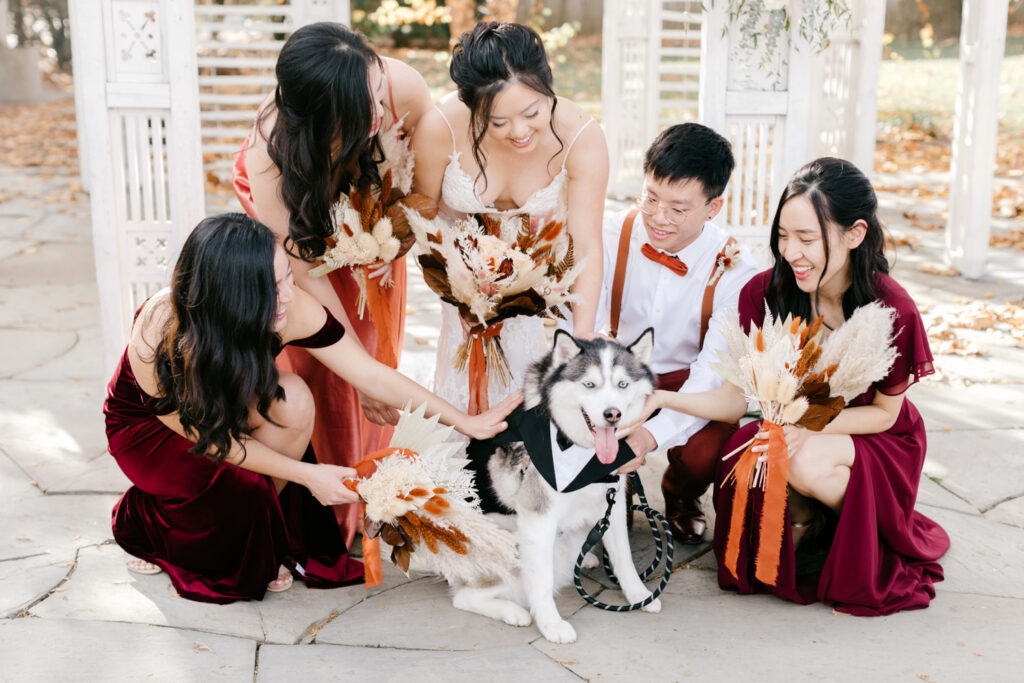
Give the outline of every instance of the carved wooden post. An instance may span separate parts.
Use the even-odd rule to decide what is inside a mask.
[[[1005,46],[1008,0],[964,0],[960,44],[960,84],[956,103],[951,164],[949,206],[946,228],[946,257],[949,263],[967,277],[976,278],[983,275],[988,248],[991,222],[993,173],[994,164],[1001,62]]]
[[[193,2],[184,0],[71,0],[72,25],[77,24],[75,52],[77,108],[86,141],[94,246],[106,363],[111,369],[126,344],[133,312],[147,298],[165,285],[183,239],[204,215],[203,180],[200,146],[194,34]]]
[[[885,0],[861,0],[850,4],[852,14],[848,29],[840,26],[832,37],[828,48],[813,58],[812,90],[819,95],[812,98],[811,121],[809,128],[811,154],[819,156],[829,155],[848,159],[869,176],[874,166],[877,114],[877,89],[882,50],[885,8]]]
[[[717,221],[759,251],[765,250],[776,202],[785,184],[794,171],[809,159],[808,131],[811,94],[811,49],[801,38],[796,27],[791,28],[788,41],[781,37],[775,63],[767,68],[739,47],[739,26],[730,26],[725,2],[720,2],[708,9],[704,17],[701,64],[700,121],[714,128],[731,142],[736,166],[725,194],[726,205]],[[779,81],[770,74],[771,66],[781,70]]]
[[[649,62],[652,3],[642,0],[605,0],[602,32],[602,85],[603,123],[608,144],[610,159],[609,194],[627,195],[636,193],[642,181],[642,157],[646,144],[654,135],[653,111],[649,104],[656,75]]]

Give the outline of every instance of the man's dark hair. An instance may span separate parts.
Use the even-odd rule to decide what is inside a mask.
[[[707,126],[691,122],[671,126],[658,135],[646,152],[643,169],[645,175],[650,174],[657,181],[673,183],[695,179],[699,181],[707,198],[711,199],[722,195],[735,165],[730,143],[722,136]]]

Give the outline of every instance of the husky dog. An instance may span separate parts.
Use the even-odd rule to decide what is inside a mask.
[[[634,604],[652,595],[639,578],[627,542],[624,478],[612,473],[635,456],[630,448],[615,438],[615,429],[638,419],[655,382],[647,363],[653,347],[653,329],[646,330],[629,348],[603,339],[581,341],[560,330],[556,332],[552,351],[529,370],[524,381],[525,404],[508,416],[509,429],[492,439],[472,442],[467,450],[485,511],[515,515],[521,563],[513,581],[495,586],[455,586],[453,606],[522,627],[533,619],[546,640],[565,644],[576,641],[575,629],[558,614],[554,599],[555,592],[572,583],[574,563],[589,531],[606,511],[606,490],[613,486],[617,492],[604,545],[626,598]],[[646,612],[660,612],[660,600],[643,607]]]

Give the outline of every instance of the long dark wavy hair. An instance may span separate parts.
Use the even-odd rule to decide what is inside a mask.
[[[301,27],[290,36],[282,48],[276,66],[277,85],[274,101],[277,118],[268,139],[268,154],[281,172],[281,195],[290,212],[289,231],[289,251],[308,261],[322,256],[333,229],[329,208],[342,192],[347,192],[355,182],[360,189],[378,186],[380,181],[377,166],[384,156],[377,134],[371,135],[374,106],[369,84],[368,69],[374,64],[383,69],[382,62],[360,33],[334,22],[320,22]],[[332,149],[340,143],[340,151],[332,157]],[[271,111],[268,106],[261,115],[261,119]]]
[[[155,409],[161,413],[177,411],[183,428],[197,437],[193,452],[220,461],[228,455],[232,440],[249,433],[249,406],[254,404],[262,416],[272,423],[267,413],[274,399],[284,399],[274,358],[280,347],[280,337],[271,328],[277,305],[277,288],[274,270],[275,238],[270,228],[243,214],[224,214],[203,219],[186,240],[173,272],[170,297],[172,311],[155,352],[155,363],[161,394]]]
[[[555,130],[554,121],[557,99],[553,87],[553,78],[541,37],[532,28],[515,23],[481,22],[461,36],[453,49],[449,71],[452,80],[457,87],[458,97],[470,110],[470,131],[473,139],[472,152],[486,186],[485,157],[480,147],[489,124],[495,96],[509,84],[517,81],[550,98],[551,102],[549,126],[560,146],[559,151],[565,146]]]
[[[888,274],[890,265],[884,253],[885,239],[884,228],[877,215],[877,196],[867,177],[851,162],[831,157],[823,157],[809,163],[796,172],[781,195],[771,228],[770,247],[774,263],[766,300],[774,314],[784,317],[789,313],[809,320],[812,312],[811,297],[797,286],[793,271],[779,252],[779,224],[782,207],[789,199],[802,196],[810,201],[817,216],[825,251],[825,266],[827,270],[830,254],[827,231],[830,224],[844,234],[860,219],[867,224],[864,240],[848,254],[851,283],[842,298],[844,317],[848,318],[855,309],[877,299],[876,283],[878,274]],[[821,290],[814,293],[816,307]]]

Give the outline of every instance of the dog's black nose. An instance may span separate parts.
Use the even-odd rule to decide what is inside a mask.
[[[616,424],[621,418],[621,413],[618,409],[614,408],[607,408],[603,413],[603,417],[605,418],[606,422],[612,425]]]

